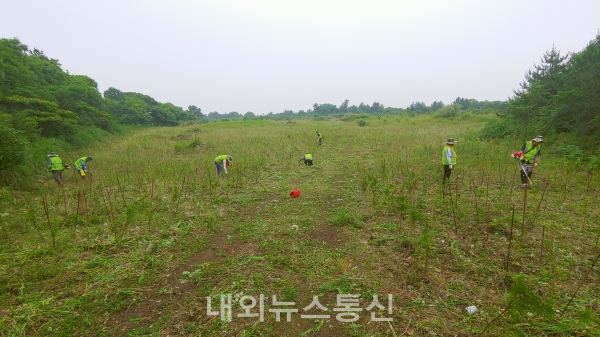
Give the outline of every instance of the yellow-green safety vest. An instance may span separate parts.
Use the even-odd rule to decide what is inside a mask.
[[[311,160],[313,159],[312,154],[305,154],[304,159],[307,160]]]
[[[448,163],[447,156],[447,149],[451,149],[453,154],[451,158],[451,165],[456,165],[456,153],[453,147],[447,146],[447,145],[443,148],[442,155],[442,161],[443,165],[450,165],[450,163]]]
[[[87,157],[83,157],[75,161],[74,165],[77,170],[81,170],[82,168],[82,164],[87,166]]]
[[[225,160],[227,159],[228,155],[224,155],[226,154],[218,156],[213,160],[216,162],[221,163]]]
[[[529,163],[533,163],[536,155],[539,151],[540,150],[540,146],[533,147],[532,141],[527,141],[525,144],[525,149],[524,153],[523,160]]]
[[[60,171],[64,170],[64,168],[63,163],[61,158],[57,156],[53,156],[55,157],[50,157],[49,162],[50,160],[50,171]]]

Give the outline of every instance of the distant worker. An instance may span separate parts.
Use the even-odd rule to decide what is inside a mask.
[[[62,159],[55,153],[53,152],[49,154],[48,155],[48,171],[53,173],[52,174],[54,179],[58,184],[58,185],[62,185],[62,172],[64,169],[69,167],[68,164],[63,165]]]
[[[445,143],[442,154],[442,162],[444,171],[443,172],[443,184],[450,178],[452,170],[453,170],[456,164],[457,156],[456,152],[454,148],[454,145],[457,141],[454,140],[454,138],[449,138]]]
[[[229,155],[222,154],[224,155],[217,156],[214,160],[215,168],[216,166],[217,175],[221,175],[223,172],[228,175],[227,167],[230,165],[232,161],[232,157]]]
[[[85,179],[86,177],[87,170],[89,161],[92,161],[92,157],[86,156],[87,157],[82,157],[75,161],[74,166],[77,172],[78,172],[82,179]]]
[[[521,147],[520,162],[519,169],[521,173],[521,178],[522,188],[533,187],[529,184],[531,184],[531,179],[534,167],[537,166],[540,158],[540,149],[541,145],[544,141],[542,136],[538,136],[530,141],[525,142]]]
[[[300,158],[299,161],[300,161],[304,160],[304,164],[306,164],[308,166],[312,166],[313,164],[313,159],[312,154],[306,154]]]
[[[318,137],[318,142],[320,146],[322,143],[322,138],[323,138],[322,134],[318,131],[316,131],[316,133]]]

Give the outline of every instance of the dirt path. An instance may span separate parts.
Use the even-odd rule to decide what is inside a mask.
[[[131,306],[125,310],[114,313],[110,315],[106,323],[110,327],[117,327],[114,336],[125,336],[134,328],[138,329],[149,326],[160,319],[163,315],[176,308],[181,306],[186,297],[197,290],[198,286],[192,282],[182,282],[181,277],[185,271],[194,271],[197,265],[208,262],[217,263],[221,262],[224,258],[218,255],[211,247],[225,247],[229,251],[233,250],[241,247],[234,247],[226,243],[226,230],[211,237],[207,249],[200,251],[187,261],[176,266],[169,271],[164,280],[152,287],[143,295],[139,304]]]

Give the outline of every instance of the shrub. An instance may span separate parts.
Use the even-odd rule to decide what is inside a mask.
[[[359,119],[357,122],[357,124],[361,127],[363,127],[367,125],[367,122],[363,119]]]
[[[344,114],[340,117],[339,118],[340,121],[347,122],[352,121],[359,118],[359,116],[358,114],[346,113],[348,114]]]
[[[589,159],[588,168],[588,169],[592,170],[596,170],[600,169],[600,151],[599,149],[596,153],[596,155],[591,155]]]
[[[561,156],[565,158],[567,161],[575,163],[581,163],[583,160],[585,155],[583,151],[581,150],[579,146],[575,145],[559,145],[556,149],[556,153]]]
[[[451,104],[453,105],[448,105],[443,107],[436,112],[434,116],[440,118],[452,118],[457,116],[462,113],[462,109],[461,105],[457,104]]]
[[[482,131],[482,137],[486,139],[503,138],[509,136],[513,134],[514,126],[514,121],[510,118],[503,118],[501,119],[497,119],[489,121],[484,127]]]
[[[28,162],[29,144],[24,134],[20,131],[15,129],[7,124],[0,124],[0,134],[3,134],[0,138],[0,171],[7,170],[24,163]]]

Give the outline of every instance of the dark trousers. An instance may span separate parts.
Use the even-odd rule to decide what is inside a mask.
[[[222,174],[224,170],[223,171],[223,167],[222,163],[216,162],[214,162],[214,163],[216,167],[217,175],[221,175]]]
[[[60,185],[62,184],[62,171],[58,170],[54,170],[56,171],[52,171],[52,174],[55,181]]]
[[[322,138],[319,138],[318,140],[319,144],[320,146],[322,142]]]
[[[308,166],[312,166],[313,165],[313,161],[310,159],[304,159],[304,163]]]
[[[524,184],[528,183],[532,176],[534,165],[533,163],[525,162],[521,162],[519,169],[521,174],[521,183]]]
[[[444,165],[444,174],[443,178],[445,183],[445,180],[450,178],[452,170],[450,169],[449,165]]]
[[[532,177],[532,171],[527,172],[520,171],[521,177],[521,183],[524,184],[528,183],[531,179]]]

